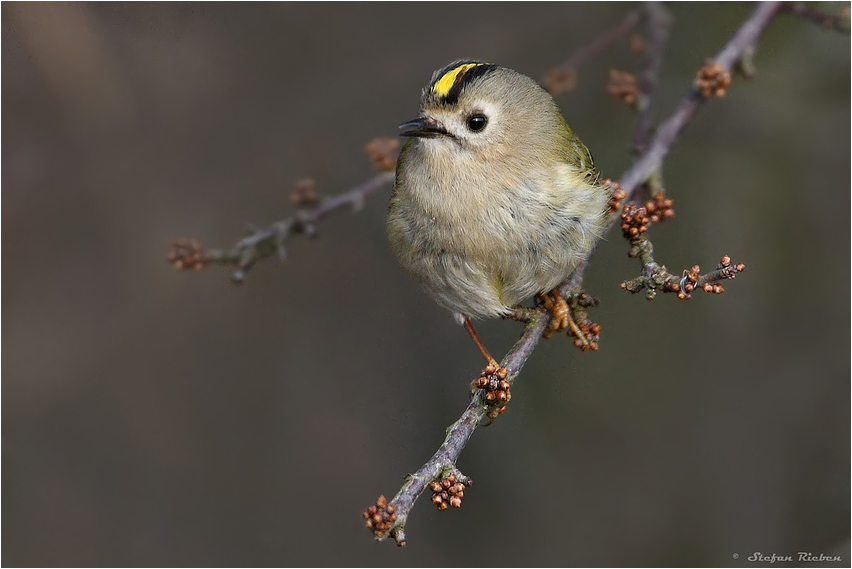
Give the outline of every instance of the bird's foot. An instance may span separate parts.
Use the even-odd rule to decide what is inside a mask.
[[[538,297],[545,309],[551,312],[552,317],[550,322],[542,335],[546,339],[550,338],[553,334],[561,332],[573,326],[576,327],[571,317],[571,312],[568,304],[558,289],[554,289],[549,293],[540,293]]]
[[[597,351],[600,331],[600,325],[589,320],[587,310],[588,306],[597,306],[599,301],[583,293],[570,294],[568,299],[564,298],[557,288],[548,293],[540,293],[538,297],[545,309],[549,310],[552,315],[551,321],[542,335],[546,339],[557,333],[567,330],[567,336],[575,338],[574,345],[584,352],[589,350]]]

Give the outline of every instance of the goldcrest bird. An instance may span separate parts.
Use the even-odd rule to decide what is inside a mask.
[[[489,364],[496,364],[476,335],[469,319],[512,315],[514,307],[529,297],[554,291],[591,250],[604,231],[608,192],[598,184],[591,154],[566,123],[552,97],[531,78],[501,66],[463,59],[436,71],[420,97],[420,117],[400,125],[400,136],[410,137],[399,155],[387,219],[387,233],[392,251],[405,270],[419,280],[438,304],[453,312],[457,320],[465,326]]]

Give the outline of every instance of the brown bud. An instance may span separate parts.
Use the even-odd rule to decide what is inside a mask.
[[[629,73],[616,70],[610,70],[609,82],[606,88],[607,93],[614,97],[622,100],[629,105],[635,104],[637,97],[637,89],[635,77]]]
[[[510,389],[510,385],[508,381],[503,380],[497,383],[498,390],[507,391]]]
[[[485,388],[488,384],[489,383],[488,379],[484,377],[479,377],[481,378],[477,378],[474,382],[475,387],[479,388],[480,389]]]
[[[504,367],[500,367],[496,372],[496,375],[498,379],[502,380],[506,378],[508,374],[508,370]]]
[[[643,37],[638,33],[633,33],[629,39],[629,47],[631,51],[635,54],[639,54],[643,52],[645,48],[645,43]]]
[[[319,200],[319,195],[317,188],[316,180],[310,178],[306,178],[297,181],[293,191],[290,196],[292,203],[298,206],[304,206],[315,205]]]
[[[580,348],[584,346],[583,341],[580,339],[578,338],[574,340],[574,346]]]
[[[399,141],[395,138],[389,138],[376,138],[367,143],[365,150],[369,160],[376,169],[382,171],[392,170],[395,164],[399,146]]]
[[[731,260],[729,256],[728,255],[724,255],[721,259],[720,264],[723,266],[729,266],[731,262]]]
[[[718,63],[712,63],[704,66],[698,71],[695,82],[696,87],[706,98],[711,96],[720,97],[725,95],[726,89],[730,84],[731,80],[730,74]]]
[[[376,514],[372,516],[372,520],[374,524],[378,524],[382,522],[382,517],[379,513]]]
[[[431,500],[432,503],[437,505],[441,503],[443,501],[441,495],[436,493],[432,495]]]
[[[717,294],[720,294],[724,292],[724,288],[720,284],[719,286],[718,284],[713,286],[713,292]]]
[[[745,267],[745,264],[743,263],[738,263],[736,266],[736,267],[737,272],[741,272],[744,271]]]
[[[494,392],[489,392],[485,394],[485,399],[490,402],[494,401],[496,396],[495,396]]]
[[[508,399],[507,394],[505,391],[500,390],[495,392],[496,396],[496,400],[498,404],[502,404],[506,403],[507,399]]]
[[[449,507],[448,506],[447,502],[443,502],[443,501],[437,505],[437,507],[439,511],[443,511],[447,509]]]
[[[455,508],[459,508],[461,505],[461,498],[458,496],[453,496],[449,501],[450,505]]]
[[[372,529],[374,524],[373,525],[373,521],[371,519],[367,519],[365,522],[365,526],[368,528]]]
[[[545,81],[545,87],[553,96],[572,91],[576,84],[576,78],[577,74],[575,69],[555,68],[549,72]]]
[[[494,366],[496,365],[489,363],[482,372],[486,375],[493,375],[497,370],[497,366]]]
[[[439,492],[442,488],[442,487],[441,483],[437,481],[434,481],[429,484],[429,488],[434,492]]]
[[[367,513],[370,517],[371,516],[376,513],[377,509],[376,506],[372,505],[367,509]]]
[[[376,505],[381,508],[383,508],[387,505],[387,501],[384,495],[380,495],[380,496],[377,500]]]
[[[713,292],[713,287],[711,284],[707,283],[705,283],[702,288],[704,292],[709,293]]]

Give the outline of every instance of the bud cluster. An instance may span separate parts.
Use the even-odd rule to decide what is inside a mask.
[[[717,269],[720,278],[727,279],[734,279],[736,274],[745,270],[745,264],[743,263],[732,264],[730,257],[728,255],[724,255],[721,259]]]
[[[647,231],[647,226],[652,223],[660,223],[674,217],[673,200],[665,197],[664,193],[657,193],[642,206],[638,206],[630,204],[625,205],[621,214],[621,227],[626,238],[634,240]]]
[[[572,91],[576,87],[577,81],[577,73],[576,69],[572,68],[557,67],[549,71],[544,84],[547,91],[553,96],[560,95]]]
[[[598,352],[601,327],[600,325],[587,319],[581,319],[576,322],[577,327],[582,334],[582,337],[578,336],[573,328],[568,328],[567,335],[570,337],[575,337],[573,344],[584,352],[590,350]],[[585,342],[582,340],[585,338]]]
[[[375,505],[371,505],[367,510],[362,513],[362,517],[365,518],[365,526],[373,531],[376,537],[381,538],[393,527],[393,523],[397,520],[396,509],[393,504],[388,503],[383,494],[377,500]]]
[[[373,139],[366,144],[364,149],[371,164],[377,171],[389,171],[394,169],[399,152],[399,140],[395,138],[383,137]]]
[[[436,506],[439,511],[444,511],[450,506],[458,509],[461,505],[461,501],[464,495],[465,484],[458,480],[454,474],[450,474],[439,481],[434,481],[429,484],[429,487],[432,491],[431,502]]]
[[[684,275],[677,290],[671,289],[675,292],[677,292],[677,297],[682,300],[687,300],[691,297],[691,293],[695,290],[700,274],[700,265],[694,265],[693,267],[685,271],[684,270]],[[712,290],[708,292],[713,292]]]
[[[317,190],[317,184],[315,179],[311,178],[305,178],[296,182],[294,189],[290,195],[291,202],[298,207],[316,205],[319,201],[319,193]]]
[[[703,66],[698,72],[695,81],[695,87],[701,92],[704,97],[721,97],[725,95],[727,87],[731,84],[731,75],[718,63],[712,63]]]
[[[205,265],[203,251],[198,241],[194,239],[180,239],[172,241],[170,249],[167,254],[167,261],[177,270],[192,270],[199,271],[203,269]]]
[[[627,105],[634,105],[638,99],[637,81],[633,75],[627,72],[611,69],[609,72],[609,79],[606,88],[606,92],[614,98],[623,100]]]
[[[490,364],[482,370],[480,377],[472,381],[471,387],[475,389],[480,389],[485,391],[483,397],[486,403],[492,407],[489,417],[493,418],[505,411],[505,406],[511,400],[510,384],[507,380],[508,374],[508,370],[504,367],[498,367],[493,364]]]
[[[613,213],[621,209],[622,205],[622,201],[626,198],[626,192],[621,188],[617,182],[608,178],[600,182],[602,183],[600,184],[610,191],[611,196],[608,202],[608,208],[607,213]]]

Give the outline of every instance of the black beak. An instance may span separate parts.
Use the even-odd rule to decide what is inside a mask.
[[[417,137],[432,138],[441,135],[447,135],[448,133],[442,124],[438,121],[430,117],[420,117],[420,118],[404,123],[399,126],[400,131],[399,135],[406,137]]]

